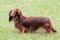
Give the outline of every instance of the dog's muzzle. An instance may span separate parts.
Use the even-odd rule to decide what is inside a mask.
[[[13,17],[11,16],[9,16],[9,22],[12,21]]]

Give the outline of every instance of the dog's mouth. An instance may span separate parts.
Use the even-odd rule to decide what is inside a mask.
[[[11,16],[9,16],[9,22],[13,20],[13,17]]]

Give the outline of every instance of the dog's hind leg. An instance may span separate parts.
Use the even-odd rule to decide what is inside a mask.
[[[45,23],[47,24],[43,25],[43,27],[46,31],[46,32],[50,33],[51,32],[50,28],[49,23]]]
[[[46,32],[56,32],[55,28],[54,30],[52,26],[52,25],[48,23],[49,24],[45,24],[44,27],[46,30]]]

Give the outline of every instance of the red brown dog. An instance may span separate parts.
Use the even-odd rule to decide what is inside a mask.
[[[55,28],[54,30],[51,24],[50,19],[46,17],[27,17],[23,16],[21,12],[18,8],[13,8],[15,9],[10,10],[9,17],[9,21],[14,20],[15,27],[19,29],[21,33],[22,32],[25,32],[23,31],[28,32],[33,32],[37,30],[41,27],[45,29],[47,33],[48,32],[52,32],[50,31],[55,32],[56,32]]]

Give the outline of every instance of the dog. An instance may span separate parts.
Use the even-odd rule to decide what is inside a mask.
[[[45,29],[47,33],[48,32],[52,32],[50,31],[55,32],[57,31],[54,29],[53,30],[53,26],[51,24],[51,22],[49,18],[45,17],[40,17],[42,16],[38,17],[29,17],[23,16],[21,11],[17,8],[13,8],[15,9],[10,10],[9,15],[9,22],[13,20],[14,20],[14,23],[15,27],[19,29],[21,33],[22,32],[33,32],[37,30],[41,27]]]

